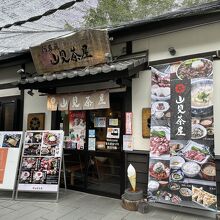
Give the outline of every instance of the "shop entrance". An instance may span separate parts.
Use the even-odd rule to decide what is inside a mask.
[[[81,111],[55,112],[56,116],[57,126],[60,126],[64,130],[66,137],[73,135],[78,137],[78,133],[73,131],[71,123],[79,124],[85,123],[81,127],[85,125],[85,136],[84,147],[78,146],[66,146],[73,143],[66,142],[65,147],[64,151],[67,179],[67,188],[79,190],[112,197],[120,197],[124,190],[124,182],[125,178],[124,165],[124,156],[122,144],[125,124],[124,116],[127,108],[131,104],[127,102],[128,99],[127,92],[121,93],[110,93],[110,109],[104,109]],[[77,117],[73,118],[75,114]]]

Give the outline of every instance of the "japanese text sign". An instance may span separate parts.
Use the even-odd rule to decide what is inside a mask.
[[[39,74],[48,73],[71,69],[97,65],[97,64],[106,63],[106,54],[110,54],[110,46],[107,31],[103,30],[84,30],[74,34],[61,38],[50,40],[40,45],[35,47],[31,47],[31,53],[34,63],[36,69]]]
[[[80,110],[101,109],[108,108],[110,107],[109,98],[109,92],[105,90],[104,91],[100,91],[91,93],[79,93],[68,95],[52,95],[48,96],[47,105],[48,110],[52,111],[56,111],[58,106],[58,110],[63,111],[70,109],[68,110]]]

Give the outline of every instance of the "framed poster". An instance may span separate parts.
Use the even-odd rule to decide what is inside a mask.
[[[30,113],[29,115],[28,113],[27,126],[27,130],[43,130],[45,125],[45,113]]]
[[[61,164],[63,144],[64,132],[59,130],[60,131],[52,130],[46,131],[26,131],[24,139],[24,145],[22,154],[19,175],[18,184],[18,191],[49,192],[58,192],[59,188],[59,183],[61,168]]]
[[[119,139],[120,135],[120,128],[116,128],[108,127],[107,130],[107,138],[114,139]]]
[[[23,132],[15,132],[8,131],[4,132],[0,132],[0,189],[5,190],[14,190],[19,161],[20,159],[20,155],[22,147],[22,142]]]
[[[106,126],[106,117],[95,117],[94,120],[94,127],[97,128],[105,128]]]

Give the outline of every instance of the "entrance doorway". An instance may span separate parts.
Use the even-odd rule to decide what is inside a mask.
[[[65,162],[67,178],[67,184],[68,188],[89,192],[96,194],[119,198],[124,191],[125,185],[125,167],[123,147],[123,137],[125,126],[125,114],[127,107],[132,105],[127,101],[129,100],[126,92],[120,93],[110,93],[110,108],[108,109],[89,110],[85,111],[81,115],[85,114],[86,122],[86,136],[85,138],[84,149],[78,150],[65,148],[64,151]],[[52,129],[60,129],[59,124],[63,129],[66,137],[69,135],[70,114],[74,112],[61,112],[57,111],[52,114],[56,117],[57,127]],[[93,131],[95,139],[95,147],[92,151],[89,145],[89,139],[91,131]],[[112,131],[112,134],[117,136],[115,139],[109,138],[109,131]],[[79,115],[79,111],[74,113]]]

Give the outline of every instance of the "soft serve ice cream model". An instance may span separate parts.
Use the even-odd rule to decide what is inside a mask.
[[[127,172],[128,177],[133,191],[136,191],[136,171],[134,167],[130,164],[128,167]]]

